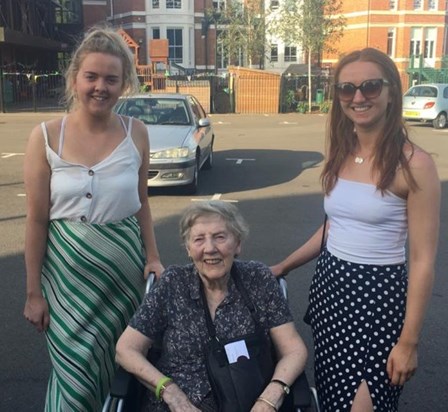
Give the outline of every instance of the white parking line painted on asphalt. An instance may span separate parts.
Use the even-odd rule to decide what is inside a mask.
[[[279,124],[290,125],[297,125],[298,123],[299,122],[294,122],[282,121],[284,122],[279,122]]]
[[[23,153],[8,153],[3,152],[1,155],[1,158],[7,158],[17,156],[22,156],[25,154]]]
[[[203,199],[196,198],[192,198],[191,201],[193,202],[197,202],[211,200],[220,200],[226,202],[234,203],[238,203],[238,200],[233,200],[221,199],[222,194],[220,193],[216,193],[210,198],[212,199],[202,198]]]
[[[218,121],[215,122],[214,120],[213,124],[216,125],[216,124],[223,125],[228,125],[232,123],[228,122]]]
[[[245,161],[254,161],[257,159],[243,158],[226,158],[226,160],[231,161],[235,161],[236,164],[239,165],[243,163]]]
[[[26,197],[26,194],[17,194],[17,197]]]

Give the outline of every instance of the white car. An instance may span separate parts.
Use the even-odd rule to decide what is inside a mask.
[[[199,174],[200,169],[211,169],[213,162],[213,155],[214,133],[210,121],[201,105],[193,95],[173,94],[143,94],[135,96],[120,98],[115,111],[120,114],[134,117],[141,120],[147,125],[150,139],[150,161],[148,175],[148,186],[156,187],[167,186],[182,186],[188,194],[195,194],[198,188]]]
[[[403,118],[408,121],[431,122],[434,128],[439,129],[445,128],[447,126],[448,118],[448,84],[434,83],[436,84],[426,84],[416,85],[407,90],[403,97]]]

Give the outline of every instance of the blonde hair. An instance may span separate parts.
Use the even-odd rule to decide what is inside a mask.
[[[65,103],[68,108],[73,107],[75,100],[75,93],[73,89],[74,82],[84,58],[91,53],[104,53],[118,57],[122,61],[123,71],[123,94],[132,94],[138,92],[139,88],[139,82],[135,67],[134,58],[128,46],[120,34],[111,28],[107,27],[96,27],[91,28],[84,37],[73,54],[69,65],[65,73],[66,86],[65,87]]]

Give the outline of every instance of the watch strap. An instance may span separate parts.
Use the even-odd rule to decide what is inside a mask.
[[[282,388],[285,394],[288,395],[290,392],[290,386],[288,385],[284,382],[278,379],[272,379],[271,381],[272,383],[276,383],[282,386]]]

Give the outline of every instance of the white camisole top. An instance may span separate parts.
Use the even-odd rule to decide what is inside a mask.
[[[329,252],[335,256],[347,261],[360,264],[370,264],[379,265],[400,264],[405,262],[405,245],[407,237],[407,213],[406,200],[401,198],[390,192],[385,192],[383,196],[375,185],[347,180],[339,178],[334,188],[324,202],[324,206],[330,222],[330,227],[326,244]]]
[[[74,221],[104,224],[118,221],[133,215],[138,212],[141,206],[138,191],[138,174],[142,161],[140,154],[131,137],[132,127],[132,118],[130,118],[128,128],[122,118],[120,118],[126,136],[108,157],[92,167],[68,162],[61,158],[66,120],[65,116],[62,121],[58,153],[52,150],[48,143],[48,135],[45,123],[41,124],[44,136],[47,159],[51,169],[50,194],[50,220],[63,219]]]

